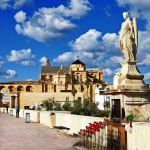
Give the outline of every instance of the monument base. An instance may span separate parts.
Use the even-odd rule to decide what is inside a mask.
[[[147,87],[144,83],[143,79],[144,77],[144,75],[140,74],[140,72],[136,66],[136,62],[135,62],[127,61],[129,62],[124,62],[122,63],[122,67],[121,71],[116,74],[114,78],[114,88],[117,89],[147,89]]]
[[[111,108],[113,112],[112,115],[114,115],[114,117],[124,118],[125,117],[132,113],[132,114],[136,115],[136,120],[139,121],[149,121],[150,119],[150,89],[145,85],[143,80],[144,76],[140,74],[140,72],[136,66],[136,62],[131,62],[127,61],[129,62],[123,62],[121,71],[116,74],[114,78],[114,89],[113,89],[110,91],[109,92],[111,99]]]
[[[111,113],[114,115],[112,117],[120,118],[124,118],[130,114],[132,114],[136,115],[136,121],[150,121],[150,90],[145,90],[137,91],[131,90],[133,91],[125,90],[121,90],[123,91],[117,90],[119,91],[109,91],[110,96],[111,100],[111,109],[115,112]]]

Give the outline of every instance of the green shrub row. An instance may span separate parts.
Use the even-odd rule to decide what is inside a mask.
[[[73,104],[69,101],[66,101],[61,107],[61,103],[58,102],[51,99],[47,99],[49,100],[44,100],[40,106],[38,107],[43,108],[47,111],[53,111],[51,110],[58,111],[71,111],[71,114],[82,115],[88,116],[103,117],[108,117],[110,112],[109,110],[99,110],[98,108],[98,104],[85,99],[83,102],[80,100],[75,100],[74,99]]]
[[[71,102],[67,101],[61,106],[61,103],[58,102],[51,99],[49,99],[42,101],[42,102],[38,107],[37,106],[38,110],[45,109],[47,111],[53,111],[51,110],[58,111],[63,111],[61,110],[66,111],[71,111]]]
[[[102,117],[109,117],[109,115],[110,111],[108,110],[99,110],[98,108],[98,104],[93,102],[89,102],[91,101],[85,99],[82,104],[81,100],[75,100],[72,109],[71,107],[71,112],[72,114],[81,115],[89,116]]]

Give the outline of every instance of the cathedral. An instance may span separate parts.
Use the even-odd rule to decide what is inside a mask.
[[[75,99],[87,99],[91,101],[94,101],[94,94],[95,86],[104,83],[103,78],[103,73],[101,69],[93,70],[87,70],[86,68],[86,64],[85,64],[79,59],[75,60],[71,65],[67,66],[51,66],[48,57],[44,66],[41,66],[40,79],[37,81],[16,81],[10,82],[0,83],[0,95],[1,93],[0,101],[0,105],[7,105],[12,108],[13,108],[17,105],[18,105],[22,108],[33,106],[36,106],[46,99],[51,98],[55,100],[60,102],[64,102],[66,100],[73,101],[73,97],[72,92],[73,88],[76,92]]]

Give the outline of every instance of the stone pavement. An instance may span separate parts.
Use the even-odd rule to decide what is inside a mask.
[[[12,116],[5,114],[0,114],[0,150],[74,150],[76,149],[72,146],[80,139],[71,137],[67,137],[64,135],[59,135],[58,133],[55,129],[51,129],[38,123],[25,123],[24,119],[20,118],[16,118],[13,116]]]

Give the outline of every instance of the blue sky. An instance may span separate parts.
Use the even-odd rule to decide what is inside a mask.
[[[129,11],[132,16],[136,16],[138,20],[139,36],[139,45],[137,57],[139,70],[145,75],[145,82],[150,83],[150,41],[150,2],[146,0],[140,1],[142,0],[18,0],[0,0],[0,61],[0,82],[22,80],[39,80],[40,68],[45,61],[45,57],[49,58],[52,65],[68,65],[74,61],[79,56],[82,61],[87,64],[87,68],[104,68],[105,81],[111,82],[116,71],[121,67],[119,62],[122,62],[122,55],[118,47],[118,34],[122,21],[123,23],[122,13],[125,11]]]

